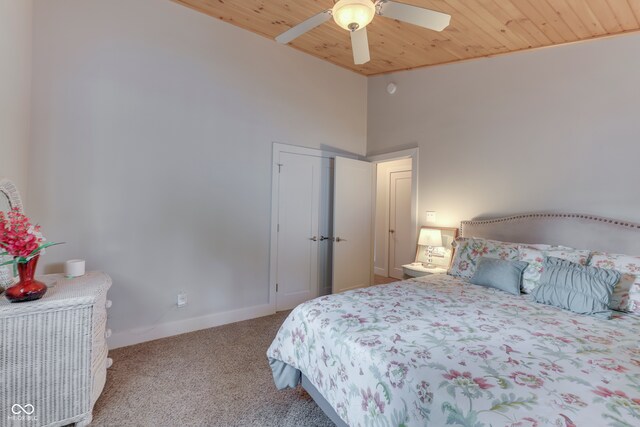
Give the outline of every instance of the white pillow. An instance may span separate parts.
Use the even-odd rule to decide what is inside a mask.
[[[503,242],[479,238],[458,237],[454,242],[455,254],[451,267],[448,272],[449,275],[469,279],[473,276],[478,260],[483,257],[497,258],[507,260],[518,260],[518,243]]]
[[[640,316],[640,257],[620,254],[612,254],[600,252],[594,252],[588,265],[606,269],[611,269],[621,272],[622,276],[619,282],[614,289],[610,305],[611,309],[620,311],[629,312]]]
[[[578,250],[571,248],[561,246],[539,245],[520,245],[518,248],[519,260],[524,261],[529,263],[523,274],[522,289],[523,293],[531,293],[539,284],[542,273],[544,270],[544,259],[549,256],[563,259],[586,266],[591,252],[588,250]]]

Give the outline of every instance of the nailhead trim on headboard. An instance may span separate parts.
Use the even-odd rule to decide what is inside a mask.
[[[572,218],[583,219],[596,222],[601,222],[616,225],[623,227],[640,230],[640,224],[620,220],[616,220],[592,215],[578,214],[561,214],[539,213],[535,213],[533,214],[527,214],[484,220],[470,220],[461,222],[461,229],[466,225],[480,225],[505,222],[522,219],[533,218]]]

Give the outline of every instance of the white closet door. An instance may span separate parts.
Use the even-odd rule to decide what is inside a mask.
[[[414,244],[411,240],[411,234],[412,230],[411,221],[411,180],[412,175],[411,171],[390,172],[389,198],[389,276],[394,278],[403,279],[403,272],[402,265],[413,262],[415,257]]]
[[[332,292],[331,282],[332,280],[332,243],[331,236],[333,236],[333,209],[334,167],[334,159],[326,158],[322,158],[320,172],[320,200],[318,216],[319,220],[319,225],[318,235],[319,239],[318,248],[318,287],[320,295],[326,295]]]
[[[278,221],[279,227],[278,238],[277,273],[277,310],[288,310],[307,300],[317,297],[319,293],[318,275],[319,221],[321,206],[321,182],[323,158],[281,152],[279,161],[280,165],[278,207]]]
[[[344,158],[336,156],[335,163],[334,212],[334,232],[335,240],[333,246],[333,292],[336,293],[370,285],[372,272],[372,199],[374,169],[371,163]]]

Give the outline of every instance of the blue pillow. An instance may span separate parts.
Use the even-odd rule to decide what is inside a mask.
[[[521,284],[523,273],[529,263],[522,261],[505,260],[485,257],[481,257],[478,261],[476,266],[476,270],[470,281],[476,285],[494,288],[516,295],[520,295]]]
[[[547,256],[544,263],[544,269],[540,281],[540,285],[532,291],[533,298],[537,302],[554,306],[572,311],[579,314],[585,314],[610,320],[612,314],[609,306],[614,287],[619,281],[621,276],[620,272],[613,270],[581,265],[562,259]]]

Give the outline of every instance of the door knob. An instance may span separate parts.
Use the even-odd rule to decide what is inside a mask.
[[[314,242],[318,240],[316,236],[312,236],[314,237],[309,238],[309,240],[314,241]]]
[[[335,240],[337,242],[345,241],[347,240],[339,237],[336,237]]]
[[[393,234],[394,232],[395,234],[395,230],[391,229],[388,231]]]

